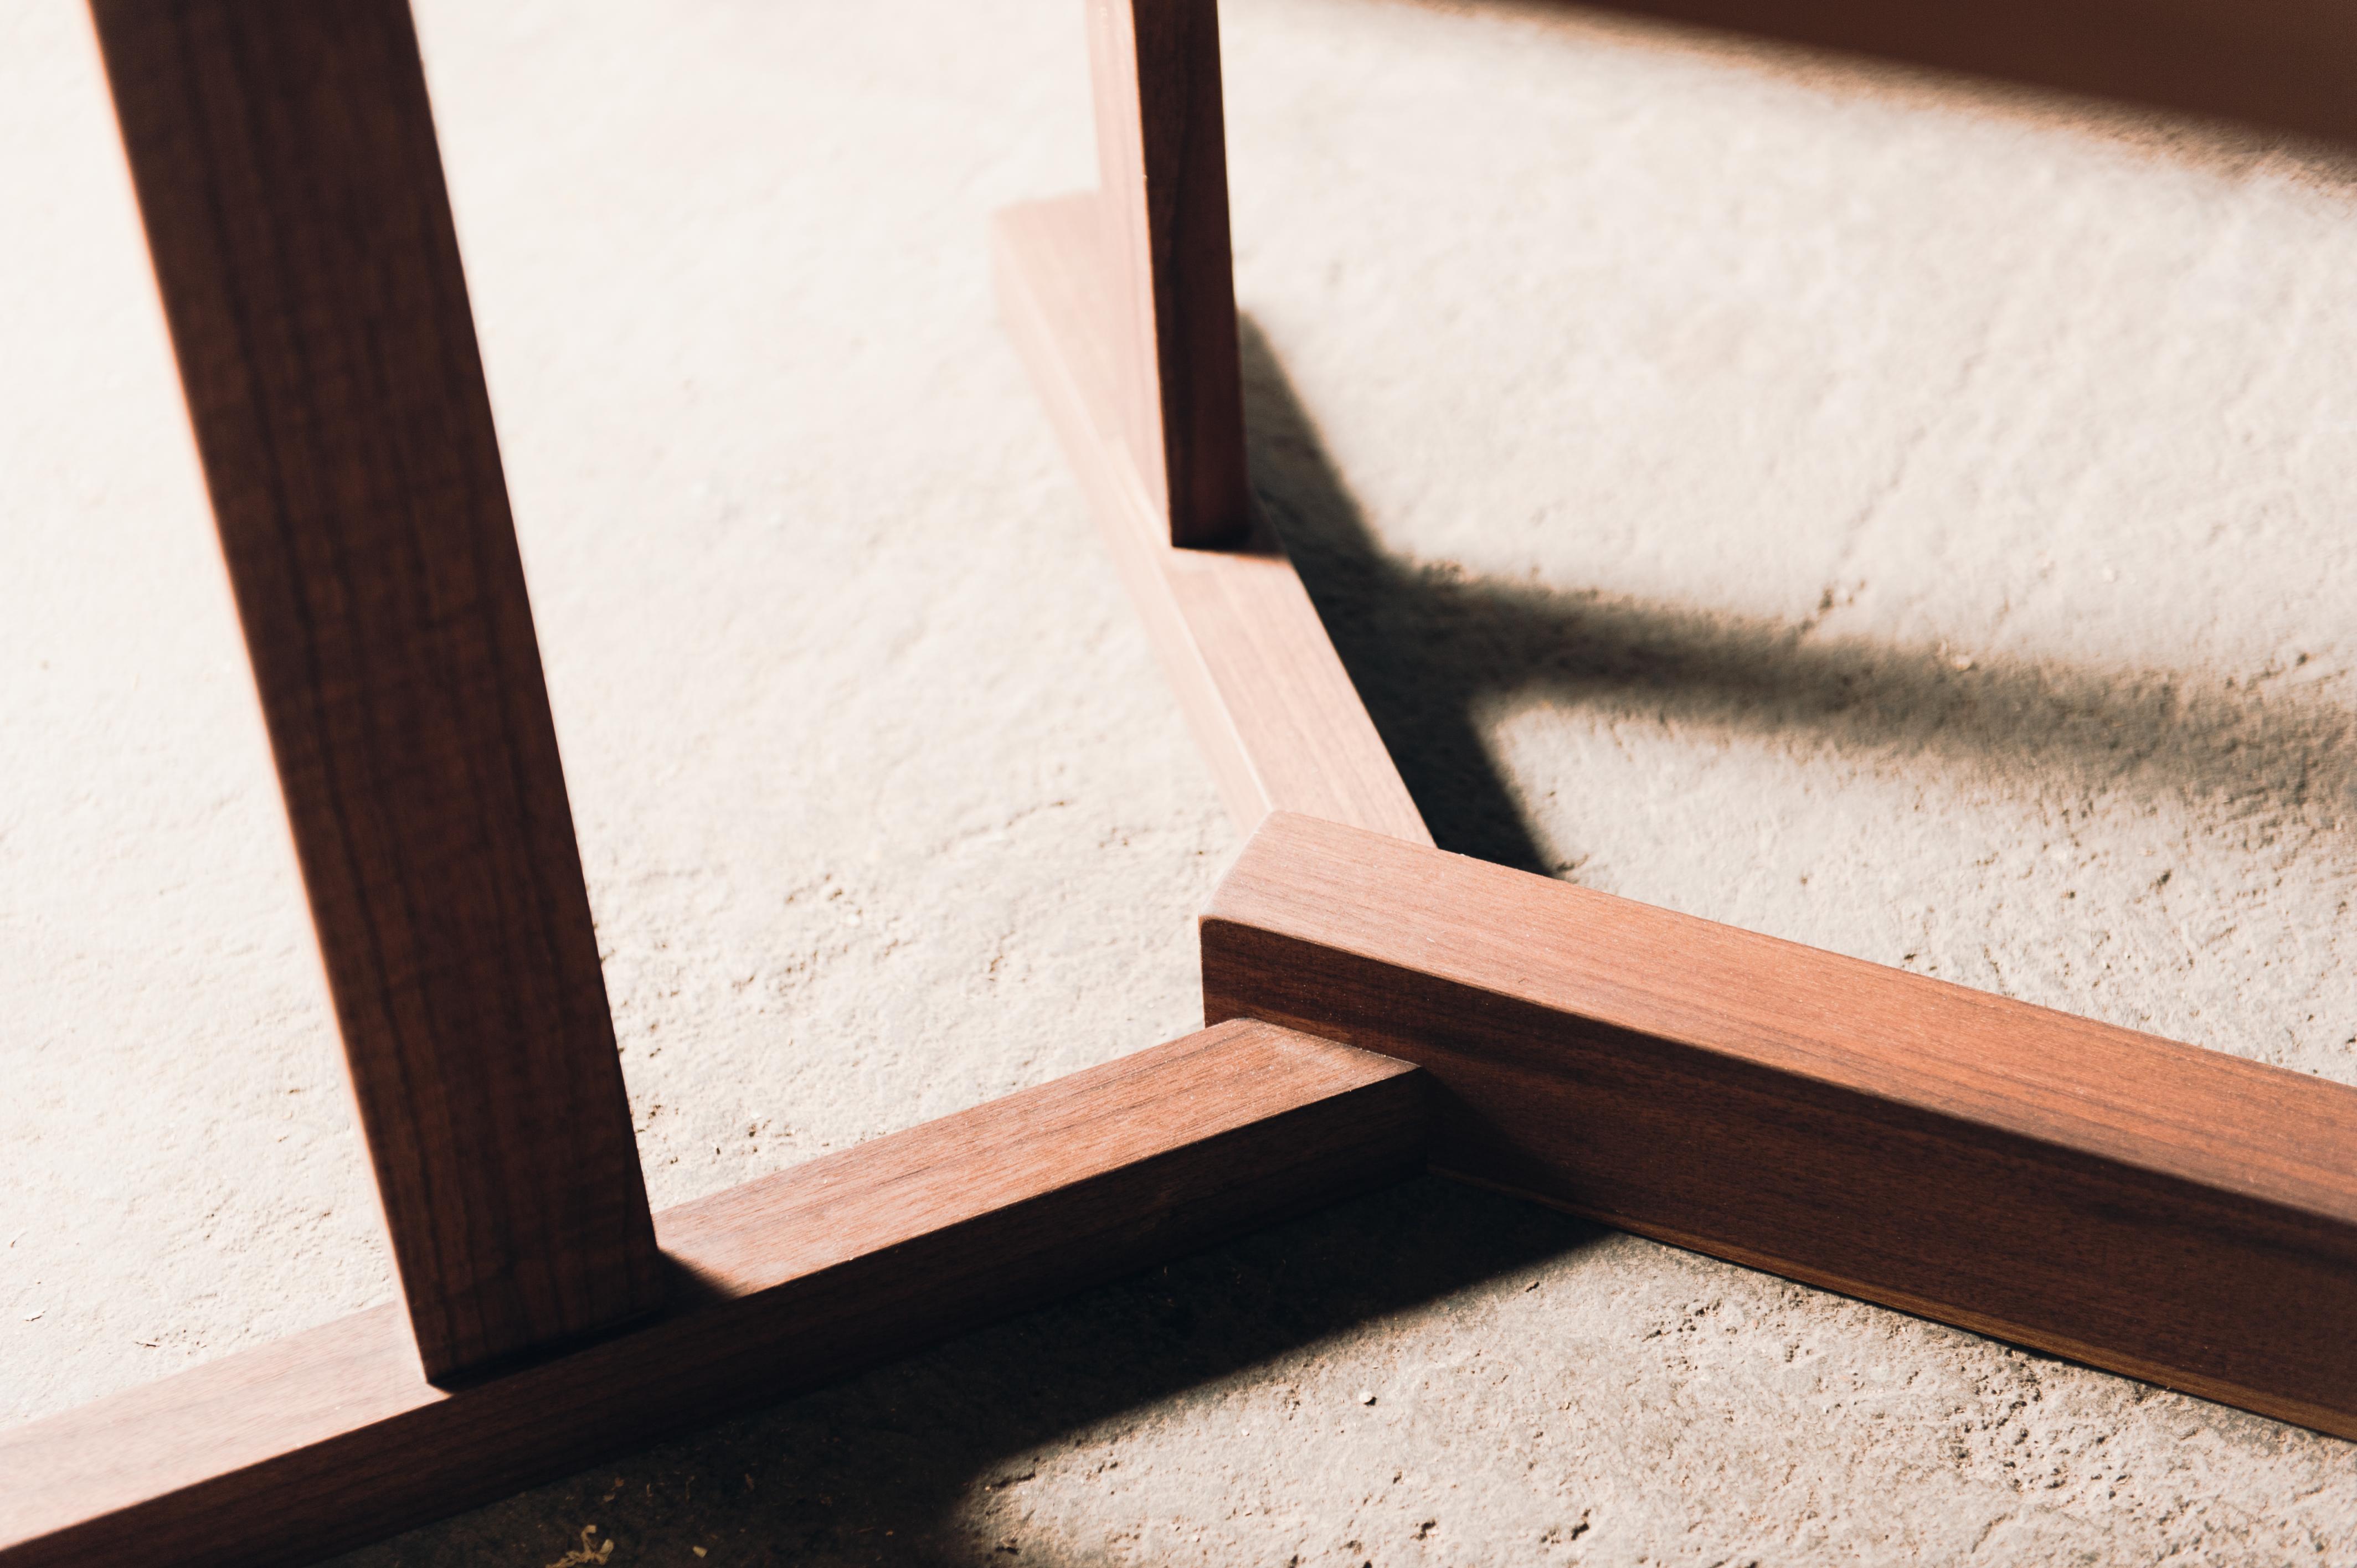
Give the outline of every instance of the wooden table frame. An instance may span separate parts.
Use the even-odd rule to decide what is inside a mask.
[[[398,1530],[847,1372],[1090,1283],[1425,1169],[1529,1197],[1666,1240],[2345,1436],[2357,1429],[2357,1090],[1694,919],[1438,851],[1250,490],[1244,467],[1214,0],[1088,0],[1102,174],[1097,192],[1006,211],[992,231],[1000,302],[1247,845],[1201,919],[1204,1032],[651,1216],[634,1144],[415,42],[404,0],[94,0],[93,9],[390,1232],[404,1300],[0,1434],[0,1564],[297,1562]]]

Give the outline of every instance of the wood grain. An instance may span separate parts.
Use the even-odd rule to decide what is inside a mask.
[[[1165,539],[1160,516],[1119,437],[1112,349],[1097,327],[1107,271],[1101,263],[1097,205],[1084,196],[1010,208],[994,217],[991,240],[1000,310],[1079,476],[1114,564],[1136,605],[1232,818],[1249,833],[1271,811],[1302,811],[1428,844],[1432,839],[1288,559],[1265,528],[1229,551],[1177,549]]]
[[[1201,919],[1206,1017],[1266,1019],[1420,1063],[1434,1078],[1434,1169],[1555,1204],[1634,1231],[2343,1436],[2357,1436],[2357,1090],[1799,946],[1331,823],[1277,815],[1250,843]]]
[[[1246,477],[1215,0],[1089,0],[1089,26],[1100,179],[1096,217],[1104,282],[1096,303],[1120,433],[1172,544],[1189,547],[1235,543],[1252,529],[1252,502]]]
[[[1422,1167],[1425,1112],[1422,1076],[1406,1065],[1260,1025],[1227,1025],[666,1211],[658,1220],[664,1250],[684,1285],[670,1313],[649,1326],[522,1369],[447,1391],[421,1380],[391,1308],[363,1314],[0,1435],[0,1567],[294,1563],[393,1532],[905,1352],[1021,1307],[1405,1176]]]
[[[414,37],[401,0],[97,0],[93,11],[419,1355],[431,1375],[446,1376],[579,1338],[655,1310],[665,1288],[631,1130],[547,698]]]

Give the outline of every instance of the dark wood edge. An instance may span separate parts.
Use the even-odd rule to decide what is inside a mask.
[[[1099,175],[1092,229],[1109,264],[1092,319],[1106,346],[1119,431],[1157,509],[1161,538],[1184,547],[1234,545],[1251,531],[1254,508],[1246,478],[1239,349],[1231,244],[1216,0],[1089,0],[1088,22]]]
[[[2335,1434],[2357,1437],[2357,1090],[1310,819],[1274,815],[1249,844],[1201,919],[1207,1018],[1262,1018],[1422,1064],[1434,1080],[1433,1168],[1680,1245]]]
[[[457,1511],[680,1430],[826,1381],[1060,1294],[1416,1172],[1425,1161],[1423,1076],[1409,1066],[1263,1025],[1227,1025],[663,1212],[657,1224],[674,1278],[673,1307],[655,1323],[544,1363],[456,1389],[426,1384],[394,1307],[380,1308],[0,1434],[0,1565],[256,1564],[303,1562]]]

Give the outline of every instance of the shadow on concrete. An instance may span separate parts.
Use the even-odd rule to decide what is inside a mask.
[[[1272,1359],[1583,1251],[1608,1232],[1522,1201],[1428,1179],[1415,1180],[1066,1300],[758,1413],[350,1555],[343,1568],[427,1568],[483,1562],[550,1563],[576,1542],[549,1540],[552,1519],[594,1522],[636,1561],[686,1561],[696,1544],[739,1561],[944,1566],[1049,1562],[1035,1527],[1019,1553],[998,1548],[1020,1520],[1028,1453],[1143,1421],[1184,1421],[1189,1402],[1217,1402],[1222,1381]],[[1983,661],[1963,671],[1942,651],[1821,640],[1814,622],[1777,624],[1463,575],[1396,559],[1383,551],[1263,334],[1247,319],[1242,339],[1254,478],[1420,808],[1445,847],[1552,873],[1480,737],[1475,710],[1486,695],[1536,690],[1567,703],[1641,693],[1652,711],[1686,723],[1764,734],[1818,728],[1828,745],[1911,746],[1942,764],[2089,791],[2135,789],[2247,805],[2255,822],[2357,800],[2352,715],[2296,695],[2221,692],[2165,672],[2108,672]]]
[[[1568,869],[1547,862],[1475,728],[1475,708],[1486,695],[1536,693],[1567,705],[1605,700],[1718,733],[1788,736],[1815,730],[1825,745],[1916,753],[1949,772],[1974,771],[1999,789],[2181,799],[2212,817],[2243,821],[2255,843],[2357,816],[2357,714],[2262,680],[2236,689],[2165,671],[2090,670],[1978,657],[1964,670],[1946,649],[1842,641],[1820,635],[1816,616],[1793,624],[1463,575],[1386,555],[1332,464],[1265,335],[1247,318],[1241,334],[1253,480],[1418,805],[1442,847],[1548,875]]]
[[[1277,1358],[1593,1247],[1608,1231],[1527,1203],[1425,1177],[1211,1250],[1137,1278],[1092,1290],[773,1408],[348,1556],[342,1568],[403,1568],[560,1559],[574,1540],[549,1540],[552,1519],[594,1522],[636,1561],[687,1561],[691,1547],[726,1548],[729,1561],[959,1567],[1048,1561],[1034,1530],[1021,1553],[1002,1552],[993,1516],[1019,1520],[1028,1455],[1050,1444],[1118,1434],[1127,1419],[1183,1422],[1189,1402],[1217,1401],[1222,1381]],[[2223,694],[2165,672],[2104,672],[1983,661],[1961,671],[1943,651],[1819,640],[1816,625],[1753,620],[1462,575],[1385,554],[1263,334],[1247,319],[1243,351],[1254,478],[1409,786],[1444,847],[1552,873],[1477,729],[1475,708],[1487,694],[1536,690],[1568,703],[1641,693],[1654,711],[1683,721],[1765,734],[1819,727],[1832,743],[1912,746],[1944,763],[2078,789],[2164,790],[2281,816],[2312,805],[2357,807],[2351,714],[2293,695]]]
[[[2357,10],[2343,0],[1597,0],[1578,5],[1549,0],[1475,0],[1486,8],[1623,15],[1884,60],[1915,68],[2104,99],[2175,114],[2211,117],[2357,147]]]
[[[1424,1177],[1175,1262],[1146,1275],[1090,1291],[846,1381],[555,1485],[350,1554],[341,1568],[437,1568],[486,1562],[544,1563],[576,1543],[548,1538],[551,1520],[577,1520],[624,1543],[630,1561],[687,1561],[697,1544],[729,1561],[825,1565],[854,1563],[980,1565],[1049,1562],[1033,1530],[1020,1557],[1000,1552],[990,1516],[1004,1506],[1018,1520],[1028,1452],[1092,1431],[1116,1434],[1126,1413],[1155,1406],[1152,1421],[1181,1419],[1189,1397],[1215,1402],[1220,1380],[1329,1337],[1584,1249],[1606,1231],[1529,1203]],[[1319,1431],[1346,1417],[1350,1389],[1301,1389]]]

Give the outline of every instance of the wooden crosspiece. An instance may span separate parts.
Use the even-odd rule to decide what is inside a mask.
[[[2357,1418],[2357,1090],[1631,903],[1438,851],[1245,481],[1214,0],[1088,0],[1103,177],[1097,192],[1003,212],[991,236],[1001,305],[1247,846],[1201,919],[1205,1031],[665,1212],[648,1214],[413,27],[403,0],[94,0],[99,29],[405,1299],[0,1435],[0,1565],[297,1563],[431,1520],[1214,1240],[1424,1170],[1528,1197],[1647,1235],[2346,1436]]]

